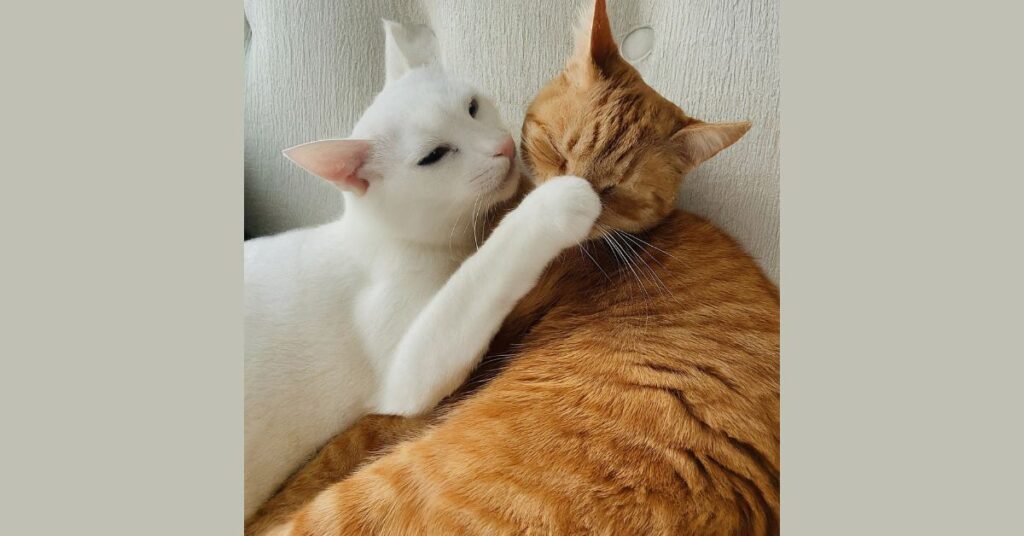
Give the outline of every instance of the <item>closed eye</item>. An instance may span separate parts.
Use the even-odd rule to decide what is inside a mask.
[[[523,157],[531,166],[535,166],[539,162],[557,169],[557,174],[565,174],[567,170],[568,160],[558,148],[553,136],[547,126],[528,116],[526,120],[523,138]],[[539,129],[543,134],[536,133],[534,129]]]
[[[610,185],[603,188],[599,191],[599,196],[604,196],[609,195],[615,191],[616,186],[614,185]]]
[[[418,166],[429,166],[439,161],[453,149],[447,146],[439,146],[434,149],[417,163]]]

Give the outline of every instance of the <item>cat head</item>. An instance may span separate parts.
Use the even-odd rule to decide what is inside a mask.
[[[489,206],[512,196],[518,186],[519,173],[515,159],[515,145],[494,104],[482,93],[466,83],[450,78],[441,65],[436,41],[431,31],[424,26],[405,26],[385,20],[386,83],[356,124],[349,138],[317,141],[286,150],[285,155],[300,166],[347,192],[346,201],[379,206],[397,217],[404,215],[411,221],[429,213],[431,220],[451,219],[471,210]],[[410,225],[421,225],[427,222],[409,221]]]
[[[604,0],[596,0],[593,10],[585,13],[576,34],[576,46],[563,71],[540,91],[528,108],[522,132],[523,161],[532,170],[535,183],[560,175],[577,175],[590,181],[601,197],[604,208],[598,222],[605,227],[632,232],[643,231],[657,224],[673,210],[681,183],[686,174],[742,137],[750,128],[750,122],[709,123],[687,116],[680,107],[667,100],[646,84],[639,73],[620,54],[612,34]]]

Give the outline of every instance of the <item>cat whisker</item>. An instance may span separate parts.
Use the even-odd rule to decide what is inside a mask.
[[[609,238],[621,254],[626,266],[631,272],[636,280],[641,290],[649,297],[644,283],[641,279],[639,274],[635,268],[635,263],[630,259],[631,255],[627,251],[624,245],[618,240],[613,231],[613,233],[609,235]]]
[[[639,239],[628,232],[620,231],[620,234],[623,238],[628,240],[632,245],[637,247],[642,253],[645,253],[660,266],[664,266],[664,263],[656,256],[649,251],[649,249],[658,249],[653,246]]]
[[[673,298],[674,300],[674,296],[672,292],[658,275],[655,271],[644,259],[640,258],[639,261],[643,263],[655,284],[663,293]]]
[[[601,237],[602,241],[608,248],[612,256],[616,263],[617,272],[621,272],[622,268],[623,268],[622,261],[617,250],[609,239],[609,235],[607,233],[603,233]],[[633,292],[631,284],[629,287],[630,293],[630,298],[633,299]]]
[[[483,178],[488,175],[490,170],[487,170],[473,177],[467,181],[471,184],[475,184]]]
[[[611,243],[607,235],[600,237],[611,253],[613,258],[615,261],[618,268],[622,268],[622,263],[617,251]]]
[[[487,182],[483,179],[491,179],[491,182],[495,182],[495,188],[503,182],[501,179],[508,176],[511,172],[511,168],[508,169],[503,173],[499,170],[492,167],[488,167],[467,181],[471,184],[477,184],[481,182]]]
[[[475,247],[477,252],[480,246],[477,233],[477,214],[481,198],[478,194],[473,204],[472,213],[472,223],[471,221],[472,228]]]
[[[658,275],[656,270],[643,258],[643,255],[639,255],[638,260],[644,263],[651,275],[656,281],[660,288],[677,303],[679,303],[670,289]],[[628,233],[624,233],[625,237],[635,240],[640,243],[645,244],[650,248],[661,250],[650,244]],[[646,254],[663,268],[665,264],[655,256],[645,249],[641,251]]]
[[[642,268],[638,263],[637,267],[646,273],[644,274],[649,276],[653,283],[661,290],[672,297],[672,293],[660,278],[655,271],[643,257],[643,253],[651,254],[641,247],[626,241],[625,244],[634,254],[636,260],[643,264]],[[624,238],[630,238],[631,234],[621,231],[616,232]],[[651,258],[658,262],[656,258],[651,255]]]
[[[642,335],[646,335],[649,329],[652,306],[650,294],[647,292],[646,285],[641,279],[637,270],[643,271],[630,257],[636,256],[636,252],[632,247],[628,247],[629,253],[626,252],[628,244],[619,241],[616,236],[618,230],[613,230],[609,234],[610,242],[615,244],[617,248],[622,255],[624,260],[636,279],[639,286],[644,294],[644,324],[642,330]],[[638,346],[638,339],[634,339],[632,345],[635,350]]]
[[[454,236],[464,214],[460,213],[454,223],[451,231],[449,237],[449,255],[452,260],[457,260],[453,248]]]
[[[642,239],[637,236],[627,232],[621,232],[625,235],[635,241],[647,247],[649,247],[674,259],[678,259],[675,256],[665,251]]]
[[[644,295],[643,299],[645,314],[644,313],[645,333],[649,322],[650,310],[650,297],[646,290],[645,286],[640,279],[638,274],[632,265],[625,251],[615,238],[613,233],[608,233],[606,242],[609,244],[617,258],[621,258],[622,263],[620,267],[624,266],[629,269],[641,290]],[[636,297],[633,291],[633,285],[629,285],[630,293],[630,300],[635,301]]]
[[[601,266],[599,262],[587,251],[586,246],[586,242],[577,246],[584,255],[586,255],[604,276],[608,281],[612,281],[610,277],[607,273]]]

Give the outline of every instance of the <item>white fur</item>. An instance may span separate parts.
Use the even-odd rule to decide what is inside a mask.
[[[600,202],[588,183],[574,176],[550,180],[533,192],[502,221],[476,254],[473,215],[512,195],[519,176],[514,164],[494,151],[508,135],[493,105],[478,95],[479,113],[472,119],[466,110],[474,91],[467,85],[448,79],[437,65],[401,54],[403,41],[413,34],[392,23],[388,29],[388,83],[355,127],[351,137],[370,141],[373,148],[360,173],[370,184],[364,195],[345,192],[345,212],[339,220],[319,227],[248,241],[245,248],[245,514],[247,519],[295,469],[330,438],[366,413],[418,414],[428,410],[463,382],[516,302],[533,287],[545,266],[563,249],[584,240],[600,210]],[[418,167],[415,163],[441,142],[459,148],[436,164]]]

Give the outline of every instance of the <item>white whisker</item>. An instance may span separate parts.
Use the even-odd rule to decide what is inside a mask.
[[[643,264],[642,268],[638,263],[637,267],[649,275],[650,280],[661,290],[672,297],[672,292],[657,274],[656,270],[642,257],[644,253],[650,256],[650,253],[643,249],[642,246],[636,246],[627,242],[625,243],[634,254],[636,260]],[[627,233],[621,231],[618,233],[625,238],[631,236]],[[658,262],[652,255],[651,258]],[[659,262],[659,265],[664,265]]]
[[[631,255],[627,252],[624,245],[619,241],[618,241],[614,234],[608,236],[615,245],[618,250],[621,254],[624,261],[627,267],[632,273],[642,291],[649,297],[644,283],[640,278],[639,273],[634,268],[634,264],[630,258]]]
[[[454,236],[459,224],[461,221],[464,214],[460,213],[454,223],[449,237],[449,255],[452,260],[456,260],[454,255],[453,246]]]
[[[675,256],[655,246],[649,242],[645,241],[638,237],[630,233],[621,232],[626,236],[635,241],[645,246],[649,247],[666,255],[674,259],[678,259]]]
[[[471,221],[472,228],[475,247],[477,252],[480,246],[477,233],[477,213],[481,199],[479,195],[475,199],[472,210],[472,223]]]
[[[598,269],[605,277],[608,281],[612,281],[610,277],[597,260],[587,251],[586,247],[587,243],[584,243],[577,246],[593,263]]]
[[[616,245],[618,249],[622,254],[624,260],[636,279],[638,284],[644,293],[644,324],[642,330],[642,335],[645,335],[649,329],[652,306],[650,294],[647,291],[645,283],[640,278],[637,270],[643,271],[630,257],[636,257],[636,251],[625,243],[620,241],[615,237],[619,230],[613,230],[609,235],[610,241]],[[638,349],[638,338],[632,341],[634,350]],[[626,252],[628,247],[629,253]]]

